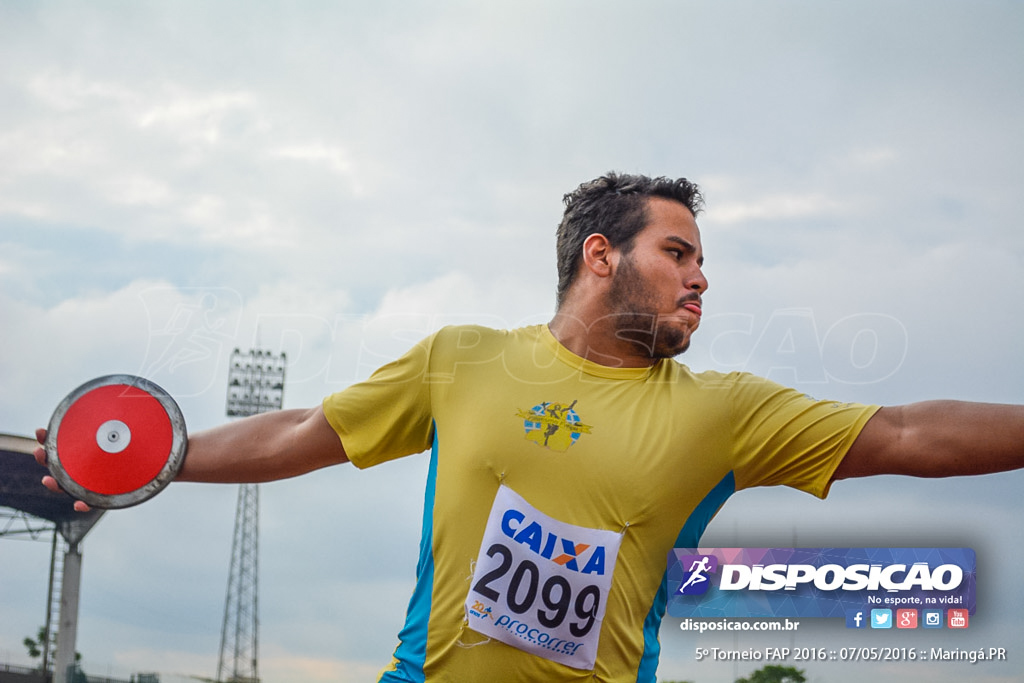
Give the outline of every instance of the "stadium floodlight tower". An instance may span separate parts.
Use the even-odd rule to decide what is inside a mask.
[[[258,683],[258,521],[259,515],[258,484],[244,484],[239,487],[229,576],[216,681],[224,683]],[[230,358],[226,412],[228,417],[244,417],[282,409],[286,358],[285,354],[275,355],[268,351],[251,349],[245,353],[236,348]]]

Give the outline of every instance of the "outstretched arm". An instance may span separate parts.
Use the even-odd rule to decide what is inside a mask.
[[[347,462],[348,458],[336,433],[326,419],[320,406],[306,410],[285,410],[266,413],[242,419],[190,435],[186,457],[176,480],[224,483],[256,483],[292,477],[327,466]],[[44,448],[35,449],[35,458],[44,466],[46,459]],[[43,482],[49,489],[58,490],[58,483],[51,477],[45,477]],[[45,430],[37,430],[37,438],[42,444],[46,436]],[[82,502],[77,502],[76,509],[87,509]]]
[[[899,474],[924,477],[942,477],[991,473],[1024,467],[1024,406],[953,401],[930,401],[902,406],[881,408],[867,423],[832,478],[840,479],[881,474]]]
[[[189,436],[187,456],[176,480],[224,483],[256,483],[288,478],[331,465],[347,462],[348,458],[337,435],[319,407],[306,410],[285,410],[266,413],[228,423]]]

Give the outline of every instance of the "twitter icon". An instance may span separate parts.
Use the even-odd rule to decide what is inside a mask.
[[[892,611],[889,609],[871,609],[871,627],[875,629],[892,629]]]

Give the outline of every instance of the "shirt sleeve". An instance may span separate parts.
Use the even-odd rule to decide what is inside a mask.
[[[349,460],[359,468],[364,468],[404,456],[421,452],[430,447],[433,436],[433,424],[429,375],[431,352],[436,335],[432,335],[411,348],[404,356],[378,369],[366,380],[326,397],[322,403],[324,415],[341,440]]]
[[[827,496],[833,474],[866,423],[879,410],[878,406],[815,399],[795,390],[758,377],[744,376],[737,384],[731,407],[734,429],[733,441],[737,489],[759,486],[787,485],[823,498]]]

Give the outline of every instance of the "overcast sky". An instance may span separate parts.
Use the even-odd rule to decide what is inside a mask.
[[[939,397],[1024,403],[1022,286],[1024,282],[1024,4],[1009,1],[829,2],[202,2],[0,2],[0,432],[30,436],[74,386],[113,371],[145,375],[174,393],[192,430],[223,422],[228,353],[258,343],[290,357],[285,407],[313,406],[446,322],[476,322],[504,328],[548,320],[554,308],[554,237],[564,192],[608,170],[688,177],[704,187],[708,209],[700,216],[709,282],[703,327],[683,360],[695,368],[755,371],[822,397],[889,404]],[[265,683],[369,680],[390,656],[413,581],[426,457],[415,457],[364,472],[345,467],[261,487],[260,671]],[[967,633],[862,633],[832,623],[800,629],[795,645],[1000,646],[1010,650],[1008,664],[798,664],[816,681],[894,680],[907,676],[940,682],[1018,680],[1024,649],[1021,473],[926,483],[890,478],[838,484],[826,503],[792,491],[743,492],[728,504],[705,537],[707,546],[972,546],[979,552],[979,608]],[[215,675],[234,515],[235,487],[177,484],[141,507],[109,513],[85,540],[79,645],[88,673],[124,676],[137,671]],[[0,543],[0,662],[28,663],[21,640],[44,622],[48,544],[2,539]],[[725,683],[755,667],[694,662],[694,647],[718,642],[686,635],[666,618],[662,678]],[[723,646],[760,647],[769,639],[728,637]]]

